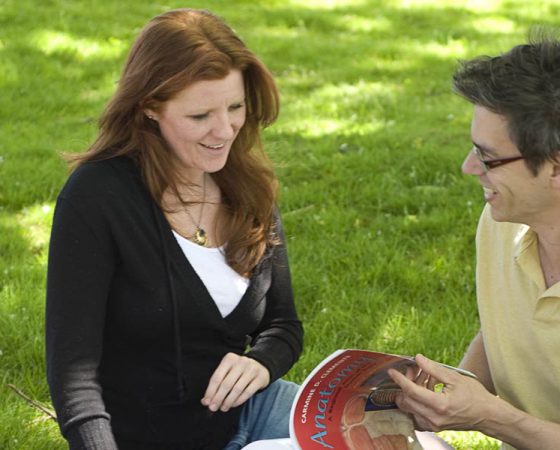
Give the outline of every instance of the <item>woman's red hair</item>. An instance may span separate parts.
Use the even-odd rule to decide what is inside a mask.
[[[76,166],[91,161],[125,155],[133,159],[139,166],[144,180],[156,203],[163,208],[162,199],[164,191],[170,189],[177,194],[181,177],[168,146],[160,133],[158,123],[146,117],[145,109],[158,110],[162,104],[196,81],[222,79],[234,68],[243,73],[247,110],[246,121],[233,144],[225,167],[211,176],[220,188],[229,215],[222,225],[228,242],[224,253],[228,264],[240,274],[249,275],[263,255],[267,246],[276,242],[272,232],[277,183],[269,161],[263,150],[260,131],[277,119],[279,108],[278,92],[270,72],[221,19],[204,10],[179,9],[167,12],[152,19],[141,32],[131,49],[115,94],[110,101],[100,119],[98,137],[86,152],[70,158]]]

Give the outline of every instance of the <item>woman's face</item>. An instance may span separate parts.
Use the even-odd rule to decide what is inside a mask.
[[[145,110],[146,114],[158,121],[161,133],[179,163],[184,169],[184,173],[191,182],[197,182],[204,172],[213,173],[223,168],[226,163],[232,144],[245,122],[246,114],[245,92],[242,73],[238,70],[232,70],[225,78],[217,80],[205,80],[196,82],[181,91],[174,97],[163,104],[159,111]]]

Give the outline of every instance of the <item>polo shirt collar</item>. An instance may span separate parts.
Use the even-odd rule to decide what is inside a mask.
[[[514,239],[514,258],[521,269],[538,287],[541,293],[541,298],[548,297],[560,297],[560,282],[555,284],[547,289],[546,287],[538,250],[538,236],[529,226],[523,225]]]

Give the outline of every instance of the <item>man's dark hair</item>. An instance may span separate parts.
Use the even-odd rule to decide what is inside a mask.
[[[473,104],[484,107],[493,112],[505,116],[508,121],[510,137],[525,158],[526,164],[535,176],[545,160],[553,160],[559,156],[560,146],[560,41],[549,32],[538,29],[532,32],[528,44],[516,46],[506,53],[496,57],[483,56],[462,62],[453,77],[453,89]]]

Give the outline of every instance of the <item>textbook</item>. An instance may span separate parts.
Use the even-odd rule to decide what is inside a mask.
[[[390,367],[406,374],[407,367],[417,367],[413,357],[402,356],[362,350],[346,349],[336,351],[320,363],[302,383],[292,406],[290,417],[290,438],[258,441],[246,446],[243,450],[323,450],[327,449],[348,450],[418,450],[423,449],[414,430],[412,418],[407,414],[399,410],[394,402],[395,396],[401,390],[386,373]],[[447,366],[465,375],[475,376],[469,372]]]

